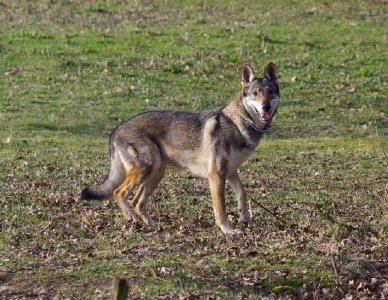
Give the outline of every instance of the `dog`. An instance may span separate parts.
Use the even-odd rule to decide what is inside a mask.
[[[258,145],[262,137],[269,129],[269,125],[277,110],[280,99],[280,94],[277,74],[273,63],[268,63],[264,68],[264,78],[257,78],[247,63],[242,70],[241,90],[236,93],[229,104],[218,110],[199,112],[192,112],[168,110],[157,110],[140,113],[114,129],[109,139],[110,169],[106,181],[99,185],[87,187],[81,192],[81,200],[103,200],[113,196],[127,221],[138,222],[138,217],[148,225],[153,222],[146,208],[148,198],[163,178],[166,168],[171,167],[185,170],[196,176],[208,178],[216,224],[225,234],[242,234],[241,230],[233,228],[228,221],[225,200],[225,188],[227,181],[235,193],[238,203],[239,220],[247,225],[252,226],[251,216],[248,210],[245,191],[238,174],[238,167],[248,159]],[[137,188],[130,207],[127,201],[129,194]]]

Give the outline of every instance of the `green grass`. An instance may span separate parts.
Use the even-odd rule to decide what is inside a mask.
[[[0,298],[111,298],[111,283],[114,275],[128,279],[131,298],[193,298],[303,298],[337,299],[347,296],[358,298],[386,294],[388,221],[387,178],[388,95],[387,56],[387,5],[382,1],[279,1],[275,3],[236,1],[132,1],[110,1],[4,1],[0,5],[0,90]],[[240,237],[226,237],[215,227],[207,181],[173,172],[167,174],[149,204],[152,217],[158,223],[154,227],[126,224],[114,201],[82,202],[78,198],[83,187],[102,181],[108,170],[108,137],[113,128],[136,113],[151,109],[207,110],[222,107],[239,88],[242,64],[249,61],[258,76],[268,61],[274,61],[279,75],[282,100],[270,134],[240,171],[249,196],[255,226]],[[230,221],[238,228],[236,204],[232,193],[228,188],[228,203]],[[366,289],[357,288],[371,282],[373,277],[378,283]]]

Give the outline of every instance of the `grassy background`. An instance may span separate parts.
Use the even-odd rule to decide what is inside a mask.
[[[260,298],[331,299],[387,296],[388,181],[387,138],[388,134],[387,1],[278,1],[271,3],[256,1],[129,1],[17,1],[0,1],[0,266],[0,298],[111,298],[111,277],[118,276],[128,279],[132,298]],[[214,224],[207,181],[172,172],[167,175],[150,202],[151,215],[159,224],[151,228],[126,224],[114,202],[92,203],[79,202],[82,187],[102,181],[108,169],[108,136],[114,127],[136,113],[150,109],[206,110],[224,106],[239,87],[241,66],[249,61],[259,76],[268,61],[274,61],[279,74],[282,98],[271,135],[264,140],[255,154],[240,170],[249,194],[255,227],[241,237],[228,237],[221,234]],[[233,194],[228,190],[230,220],[235,224],[237,217]]]

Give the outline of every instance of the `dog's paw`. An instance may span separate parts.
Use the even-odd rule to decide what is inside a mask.
[[[131,224],[136,224],[140,223],[138,219],[139,218],[133,217],[133,218],[131,217],[129,218],[124,218],[127,220],[125,221]]]
[[[230,232],[229,233],[229,234],[236,235],[241,235],[245,233],[241,230],[239,229],[234,229]]]
[[[244,213],[242,212],[240,212],[239,219],[239,221],[249,226],[253,224],[252,223],[251,217],[248,211]]]
[[[135,207],[134,210],[135,212],[142,221],[147,225],[151,225],[153,224],[153,220],[152,219],[148,213],[146,209],[140,210],[139,208]]]
[[[124,214],[124,216],[127,222],[132,223],[138,223],[138,219],[133,213],[130,209],[126,209],[126,214]]]
[[[154,222],[147,212],[143,212],[142,216],[141,214],[140,217],[145,224],[148,225],[153,225]]]
[[[231,226],[229,224],[227,225],[221,225],[220,227],[223,233],[233,235],[239,235],[243,234],[243,231],[239,230],[241,229],[236,229]]]

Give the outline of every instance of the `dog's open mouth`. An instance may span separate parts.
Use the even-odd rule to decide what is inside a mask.
[[[261,114],[259,114],[260,118],[263,122],[269,122],[271,119],[271,115],[269,113],[265,112]]]
[[[267,123],[271,120],[271,114],[267,112],[260,113],[253,104],[252,106],[253,108],[256,113],[259,117],[262,122]]]

